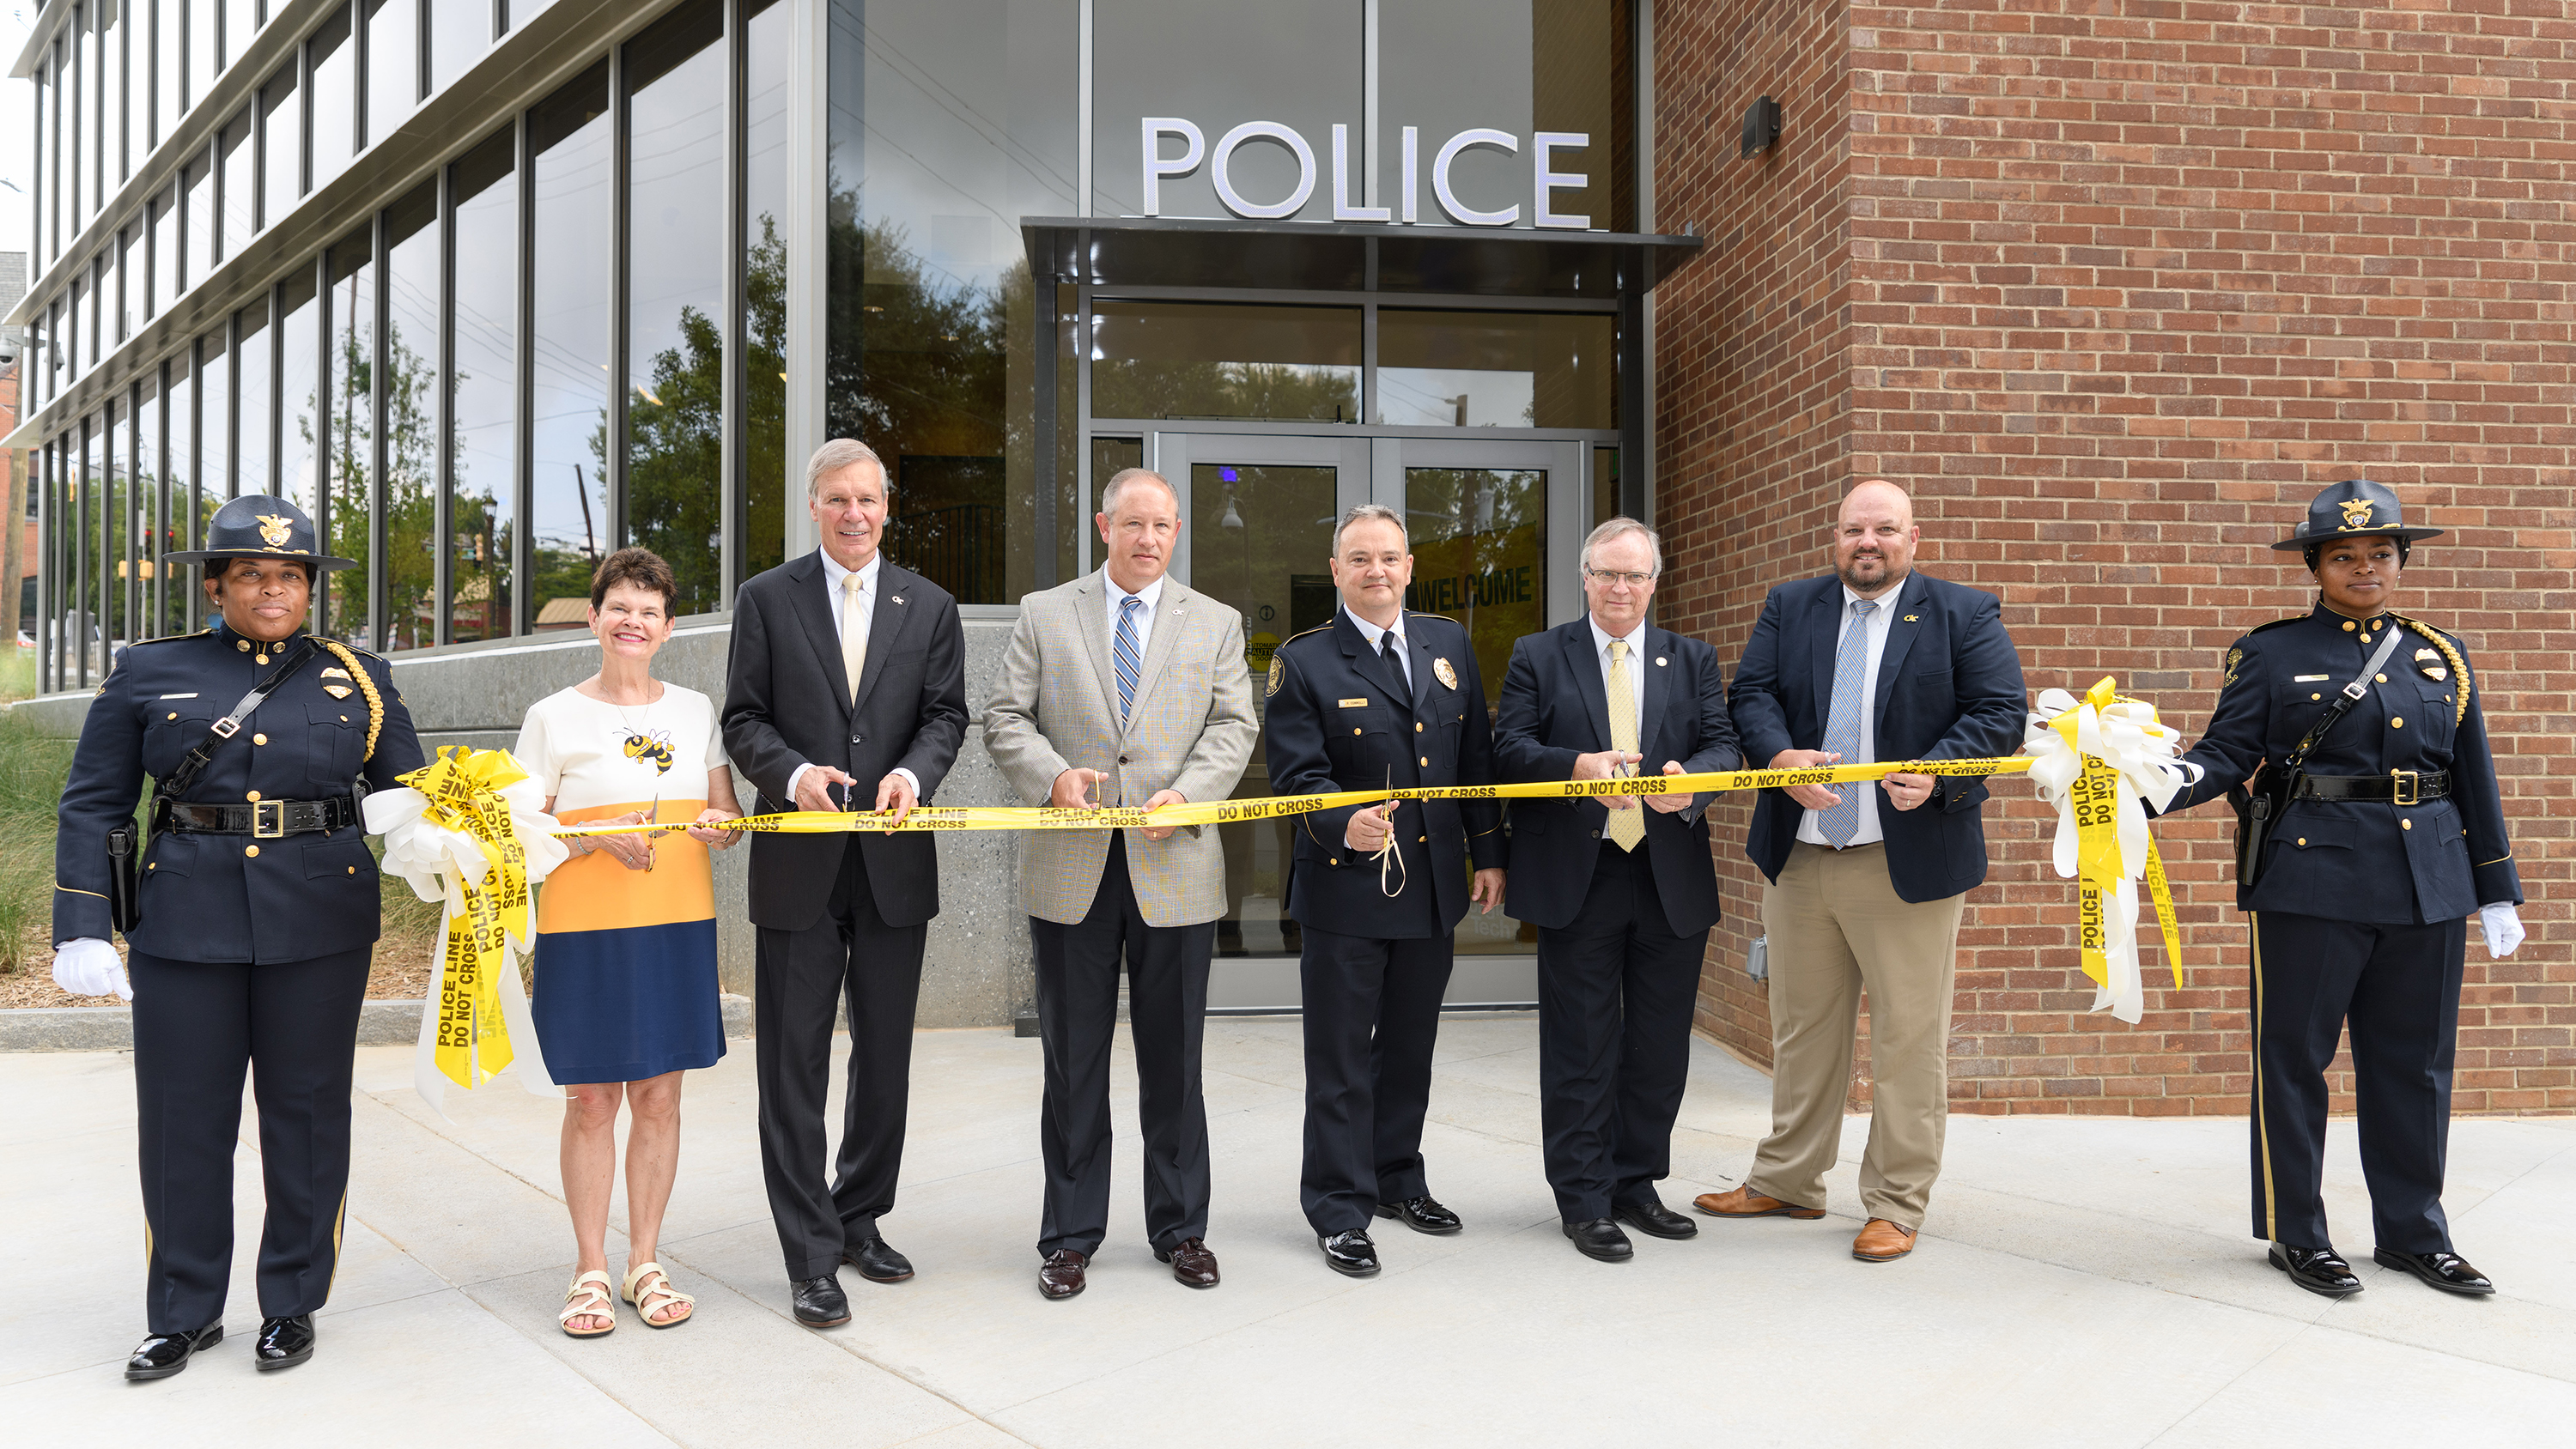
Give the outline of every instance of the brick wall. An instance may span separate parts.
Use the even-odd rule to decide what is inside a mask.
[[[2567,776],[2576,773],[2573,442],[2576,438],[2576,207],[2576,15],[2566,3],[2304,6],[2140,0],[1895,7],[1712,0],[1659,6],[1659,225],[1709,234],[1710,253],[1667,283],[1659,307],[1660,515],[1679,544],[1659,607],[1665,620],[1737,654],[1767,586],[1824,569],[1824,524],[1848,481],[1882,473],[1914,489],[1928,571],[1998,593],[2034,689],[2114,675],[2195,738],[2212,702],[2222,650],[2248,627],[2310,607],[2304,575],[2268,549],[2322,483],[2367,473],[2450,534],[2418,551],[2399,605],[2465,637],[2479,670],[2526,894],[2530,943],[2504,963],[2470,948],[2455,1099],[2459,1111],[2576,1110],[2576,975]],[[2247,1088],[2245,926],[2233,908],[2223,805],[2159,827],[2183,919],[2185,989],[2161,988],[2161,952],[2150,952],[2148,1016],[2137,1028],[2089,1014],[2073,938],[2073,890],[2046,870],[2049,817],[2012,781],[1986,810],[1994,866],[1963,927],[1951,1077],[1954,1107],[1987,1112],[2243,1113]],[[1701,1029],[1757,1061],[1769,1056],[1766,1002],[1740,968],[1758,924],[1758,880],[1740,853],[1748,805],[1717,811],[1727,902],[1699,999]],[[1735,159],[1735,118],[1766,89],[1786,103],[1784,145],[1759,163]]]

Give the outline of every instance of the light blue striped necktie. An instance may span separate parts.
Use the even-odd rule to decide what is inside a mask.
[[[1838,645],[1829,714],[1822,749],[1840,755],[1843,763],[1859,763],[1862,713],[1868,704],[1861,695],[1868,654],[1868,619],[1878,606],[1876,600],[1860,599],[1851,604],[1853,617]],[[1818,828],[1837,850],[1847,846],[1859,828],[1859,791],[1873,787],[1864,782],[1846,782],[1840,786],[1841,803],[1821,813]]]
[[[1127,722],[1141,677],[1141,652],[1138,641],[1137,622],[1144,607],[1142,599],[1131,595],[1122,600],[1114,645],[1114,662],[1120,702],[1120,719],[1122,726]]]

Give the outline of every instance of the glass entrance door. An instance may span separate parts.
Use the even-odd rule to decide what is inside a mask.
[[[1339,601],[1329,571],[1332,529],[1341,512],[1360,501],[1379,501],[1407,515],[1416,565],[1408,607],[1454,618],[1467,628],[1489,708],[1496,702],[1514,641],[1580,609],[1572,559],[1585,521],[1589,450],[1577,442],[1288,434],[1153,431],[1143,439],[1142,458],[1180,490],[1186,523],[1173,563],[1177,578],[1242,612],[1257,710],[1272,652],[1289,637],[1330,623]],[[1219,827],[1227,862],[1227,913],[1219,922],[1209,1001],[1212,1011],[1298,1010],[1300,930],[1285,914],[1293,823],[1262,821]],[[1459,1007],[1525,1006],[1536,1001],[1534,935],[1506,916],[1471,914],[1458,930],[1458,959],[1447,1000]],[[1258,747],[1236,794],[1247,799],[1271,794],[1266,753]]]

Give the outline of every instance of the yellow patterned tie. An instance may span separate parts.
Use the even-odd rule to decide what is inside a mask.
[[[863,576],[854,572],[843,576],[844,606],[841,627],[841,648],[850,700],[854,704],[866,657],[868,622],[865,611],[866,596]]]
[[[1628,641],[1614,639],[1610,644],[1611,662],[1607,682],[1608,708],[1613,748],[1623,754],[1639,752],[1639,742],[1636,700],[1626,661]],[[1642,799],[1635,797],[1635,808],[1609,811],[1607,838],[1624,851],[1632,851],[1644,839],[1645,827]]]

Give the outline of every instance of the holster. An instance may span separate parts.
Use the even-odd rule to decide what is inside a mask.
[[[2258,881],[2265,862],[2265,845],[2284,808],[2290,790],[2275,787],[2275,782],[2289,779],[2282,772],[2267,768],[2260,771],[2252,782],[2231,787],[2226,798],[2236,815],[2235,854],[2238,881],[2242,889],[2250,891]]]
[[[119,932],[130,934],[139,923],[137,828],[129,822],[110,829],[105,837],[108,860],[108,896],[113,927]]]

